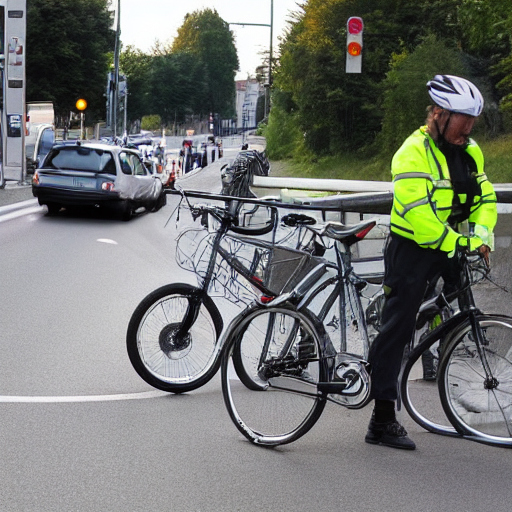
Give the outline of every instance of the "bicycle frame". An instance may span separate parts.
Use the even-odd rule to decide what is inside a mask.
[[[178,332],[178,336],[185,336],[195,321],[201,305],[203,294],[207,294],[214,274],[218,254],[236,271],[258,288],[264,293],[269,293],[267,289],[258,282],[254,280],[250,270],[239,260],[221,247],[221,242],[228,232],[233,226],[233,216],[228,214],[224,215],[215,214],[215,210],[209,209],[206,214],[212,215],[219,222],[219,226],[216,230],[211,247],[211,251],[206,271],[197,295],[189,300],[187,310],[184,316],[183,321]],[[233,202],[230,202],[230,209],[236,209],[236,203],[233,208]]]

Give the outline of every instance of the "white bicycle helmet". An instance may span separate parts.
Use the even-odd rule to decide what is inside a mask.
[[[437,106],[452,112],[465,114],[476,117],[482,112],[484,101],[482,95],[475,85],[463,78],[449,75],[436,75],[433,80],[429,81],[427,84],[428,91],[431,98]]]

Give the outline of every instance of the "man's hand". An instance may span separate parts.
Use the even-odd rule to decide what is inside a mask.
[[[457,245],[459,249],[465,250],[468,252],[473,252],[478,251],[483,244],[483,242],[481,238],[477,236],[465,237],[467,236],[460,236],[457,240]]]
[[[489,246],[483,244],[478,248],[478,252],[482,255],[487,266],[488,268],[490,263],[489,260],[489,255],[491,251]]]

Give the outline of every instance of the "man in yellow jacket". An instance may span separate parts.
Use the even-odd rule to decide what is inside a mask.
[[[380,332],[372,345],[369,358],[372,370],[372,386],[375,405],[365,442],[406,449],[415,449],[415,445],[395,416],[398,377],[404,348],[413,335],[417,313],[429,282],[441,273],[446,283],[455,280],[456,251],[462,248],[481,251],[487,260],[493,245],[493,229],[497,220],[496,195],[484,172],[484,159],[480,148],[469,136],[476,120],[483,108],[483,99],[478,89],[470,82],[462,78],[448,75],[438,75],[426,84],[433,104],[429,109],[427,125],[415,131],[403,144],[393,157],[392,168],[394,195],[390,224],[390,236],[386,245],[384,286],[386,297]]]

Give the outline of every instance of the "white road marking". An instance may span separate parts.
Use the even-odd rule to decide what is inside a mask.
[[[119,244],[115,241],[110,239],[106,239],[100,238],[101,239],[97,239],[97,242],[108,244],[114,245],[118,245]]]
[[[44,208],[40,206],[36,206],[34,207],[21,209],[4,214],[0,214],[0,222],[3,222],[15,219],[24,216],[32,214],[41,212]]]
[[[170,395],[167,392],[155,390],[156,391],[151,391],[136,393],[117,394],[111,395],[96,395],[74,396],[22,396],[0,395],[0,403],[67,403],[90,402],[116,401],[125,400],[147,399],[163,397]]]

